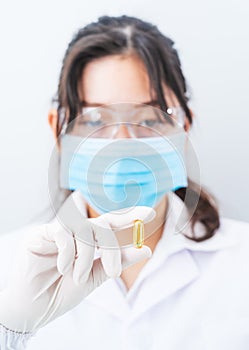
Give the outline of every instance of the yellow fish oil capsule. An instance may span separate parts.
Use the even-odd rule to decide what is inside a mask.
[[[133,243],[136,248],[141,248],[143,246],[144,242],[144,224],[142,220],[136,219],[138,220],[134,220],[133,231]]]

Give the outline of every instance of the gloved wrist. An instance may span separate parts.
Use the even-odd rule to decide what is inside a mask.
[[[22,350],[26,349],[27,344],[29,340],[35,333],[36,332],[17,332],[9,329],[2,324],[0,322],[0,349],[3,350],[14,350],[12,349]]]

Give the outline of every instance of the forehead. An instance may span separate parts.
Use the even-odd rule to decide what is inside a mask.
[[[94,60],[87,64],[82,74],[78,87],[80,99],[90,105],[104,104],[124,102],[145,103],[156,99],[155,93],[150,94],[150,81],[145,67],[142,61],[135,55],[115,56],[114,55]],[[164,89],[168,103],[174,103],[174,97],[165,85]]]

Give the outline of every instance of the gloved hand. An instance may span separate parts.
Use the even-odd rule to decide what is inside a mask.
[[[59,215],[61,220],[64,220],[63,215],[67,216],[65,227],[57,222],[37,227],[36,231],[26,237],[21,244],[13,271],[9,279],[8,287],[0,293],[0,323],[8,329],[18,332],[33,332],[79,304],[85,297],[108,278],[119,276],[124,268],[151,256],[151,250],[145,246],[139,249],[132,247],[120,248],[114,232],[111,228],[113,220],[116,228],[132,226],[133,220],[139,218],[147,222],[154,218],[155,212],[152,208],[144,207],[136,207],[119,215],[110,213],[105,214],[95,219],[80,218],[80,222],[70,215],[70,205],[64,203]],[[94,260],[94,254],[96,247],[96,240],[99,247],[100,257]],[[70,224],[73,228],[70,233]]]

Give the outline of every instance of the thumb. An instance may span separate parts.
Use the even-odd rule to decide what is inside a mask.
[[[150,248],[148,246],[144,245],[140,248],[139,249],[135,247],[125,247],[121,249],[121,256],[122,270],[126,269],[126,268],[139,262],[149,258],[152,256],[152,252]]]

